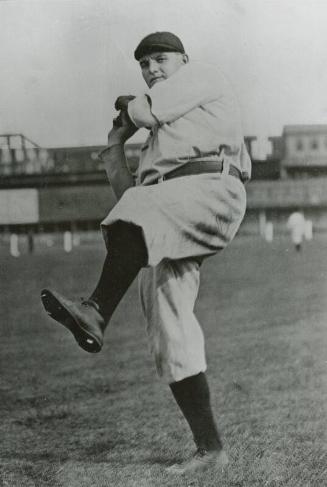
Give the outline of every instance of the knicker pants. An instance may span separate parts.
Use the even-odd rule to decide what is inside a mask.
[[[139,288],[142,308],[146,319],[146,328],[151,351],[154,357],[158,375],[169,383],[177,381],[206,370],[206,363],[203,332],[194,313],[194,306],[198,294],[200,279],[199,262],[194,259],[170,260],[166,259],[154,267],[143,268],[139,276]]]
[[[136,187],[127,190],[121,199],[102,223],[102,231],[110,254],[110,225],[119,220],[134,224],[142,228],[148,255],[148,267],[141,270],[139,277],[140,293],[143,311],[147,321],[147,332],[159,375],[170,383],[198,373],[206,369],[203,332],[194,314],[194,307],[199,287],[199,259],[212,255],[225,248],[234,237],[244,216],[246,204],[246,193],[243,184],[236,178],[226,173],[220,174],[216,173],[177,178],[156,185]]]

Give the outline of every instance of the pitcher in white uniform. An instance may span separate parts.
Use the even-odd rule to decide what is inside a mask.
[[[196,452],[186,463],[168,468],[172,474],[181,474],[199,472],[207,468],[222,468],[229,462],[219,436],[210,403],[209,389],[206,377],[206,361],[203,331],[193,311],[199,288],[201,263],[203,259],[220,251],[233,239],[244,216],[246,205],[246,195],[244,184],[251,176],[251,162],[244,143],[239,107],[229,82],[216,67],[190,62],[180,38],[169,32],[156,32],[145,37],[139,44],[134,54],[148,88],[142,96],[126,95],[118,97],[115,106],[120,112],[108,137],[108,147],[100,154],[118,202],[102,223],[102,230],[108,252],[99,281],[90,298],[81,303],[74,302],[53,291],[42,290],[42,301],[49,315],[70,330],[81,347],[88,352],[101,351],[104,331],[116,307],[135,277],[139,275],[140,298],[147,325],[147,332],[158,374],[168,383],[176,401],[190,427],[196,446]],[[124,152],[124,143],[142,126],[150,131],[142,148],[136,181],[128,169]]]

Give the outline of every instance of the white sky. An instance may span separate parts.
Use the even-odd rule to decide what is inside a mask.
[[[0,0],[0,133],[9,132],[23,133],[44,147],[78,145],[104,144],[115,112],[112,107],[115,99],[121,94],[135,94],[143,92],[144,85],[137,62],[133,58],[133,51],[142,37],[155,30],[169,30],[180,36],[191,59],[200,59],[220,65],[232,81],[242,108],[245,134],[258,136],[257,156],[263,156],[267,148],[264,138],[270,135],[280,135],[284,125],[296,123],[327,123],[327,0]]]

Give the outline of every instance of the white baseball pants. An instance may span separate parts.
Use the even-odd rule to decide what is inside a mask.
[[[142,228],[149,258],[149,266],[140,272],[139,283],[141,301],[146,320],[150,347],[155,359],[158,374],[170,383],[205,371],[206,364],[203,332],[194,314],[194,307],[198,292],[200,273],[198,260],[222,250],[234,237],[244,216],[246,204],[246,196],[244,185],[234,176],[216,173],[176,178],[156,185],[135,187],[128,190],[102,223],[103,234],[109,251],[111,246],[106,231],[106,226],[120,220],[136,224]]]

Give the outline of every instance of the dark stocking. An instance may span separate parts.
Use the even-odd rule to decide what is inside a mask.
[[[98,284],[89,299],[98,305],[100,312],[103,316],[106,323],[109,321],[114,311],[122,298],[142,267],[146,266],[148,260],[147,251],[143,236],[142,229],[136,225],[119,221],[108,227],[109,243],[109,250],[104,263],[102,272]]]
[[[174,397],[189,425],[193,434],[194,440],[198,448],[203,448],[207,450],[218,450],[222,449],[222,444],[218,433],[210,403],[210,395],[206,375],[202,372],[198,374],[177,382],[170,384]]]

